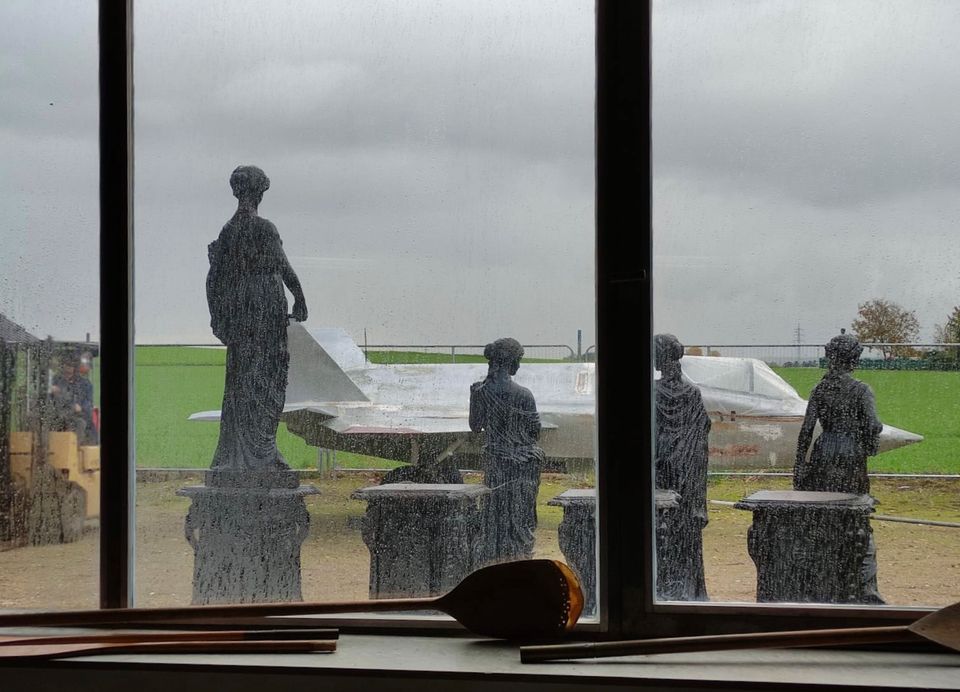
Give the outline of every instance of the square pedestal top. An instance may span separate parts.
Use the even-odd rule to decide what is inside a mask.
[[[735,507],[739,509],[752,510],[764,508],[783,507],[804,507],[828,509],[856,509],[871,511],[876,502],[870,495],[862,495],[847,493],[807,491],[784,491],[762,490],[756,492],[736,503]]]
[[[490,490],[487,486],[480,484],[434,484],[412,483],[393,483],[382,485],[365,487],[354,491],[351,495],[352,499],[369,500],[412,498],[447,498],[452,499],[475,498],[488,494]]]
[[[569,489],[548,501],[547,505],[565,507],[573,505],[596,505],[596,488],[584,488],[582,489]],[[656,489],[655,494],[656,509],[663,509],[677,507],[679,494],[671,490]]]

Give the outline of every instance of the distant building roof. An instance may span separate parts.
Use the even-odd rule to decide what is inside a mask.
[[[29,343],[41,341],[39,338],[29,333],[26,329],[5,317],[4,315],[0,314],[0,340],[13,343]]]

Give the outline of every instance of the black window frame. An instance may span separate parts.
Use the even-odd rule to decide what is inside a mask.
[[[918,618],[931,609],[747,604],[676,604],[655,602],[653,568],[652,322],[651,133],[651,6],[649,1],[596,0],[596,261],[597,347],[602,356],[597,365],[598,507],[601,621],[582,630],[600,637],[649,636],[844,626],[854,620],[863,625],[900,623]],[[132,602],[134,553],[133,314],[133,0],[99,0],[100,139],[101,453],[103,502],[100,535],[100,601],[103,608],[128,607]]]

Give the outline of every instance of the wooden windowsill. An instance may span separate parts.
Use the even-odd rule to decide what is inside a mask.
[[[490,640],[409,636],[342,635],[336,654],[234,655],[118,655],[45,662],[4,663],[0,669],[4,690],[69,689],[73,692],[122,690],[180,692],[219,689],[272,691],[329,689],[374,691],[399,689],[428,690],[549,690],[613,688],[706,690],[713,689],[960,689],[960,654],[824,650],[777,650],[680,654],[558,663],[520,664],[517,646]]]

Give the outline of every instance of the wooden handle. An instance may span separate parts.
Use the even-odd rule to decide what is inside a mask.
[[[329,620],[323,616],[315,617],[300,615],[295,617],[285,616],[270,616],[198,617],[193,619],[182,617],[170,621],[154,620],[136,629],[155,631],[224,631],[281,630],[288,629],[301,630],[310,629],[329,632],[315,639],[337,639],[337,629],[330,627]],[[96,627],[105,631],[135,629],[128,624],[107,622],[109,623],[99,623]]]
[[[65,635],[61,634],[42,636],[0,636],[0,647],[31,645],[46,646],[63,644],[161,642],[202,641],[210,642],[225,641],[334,640],[338,638],[338,631],[334,629],[284,629],[280,630],[260,630],[169,632],[94,633]]]
[[[573,644],[526,646],[521,648],[521,661],[525,663],[557,660],[650,654],[761,648],[788,648],[793,647],[868,644],[908,641],[916,638],[906,626],[790,631],[780,632],[718,635]]]
[[[211,653],[223,654],[335,652],[336,648],[336,641],[291,640],[293,641],[236,641],[214,642],[198,641],[176,642],[98,643],[72,644],[8,646],[0,649],[0,659],[45,659],[73,657],[90,655],[111,654]]]
[[[173,608],[127,608],[0,614],[0,627],[49,626],[96,626],[121,624],[133,627],[157,622],[174,623],[178,620],[196,621],[208,617],[220,619],[234,617],[296,615],[301,614],[314,615],[361,612],[386,612],[437,608],[439,598],[423,598],[419,599],[384,599],[333,603],[307,602],[196,606]]]

